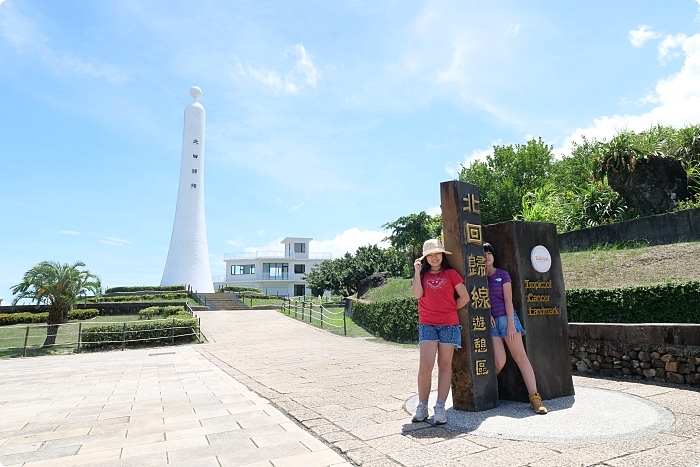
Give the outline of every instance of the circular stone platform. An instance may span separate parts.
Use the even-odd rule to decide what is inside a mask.
[[[546,416],[534,414],[528,403],[505,401],[501,401],[498,408],[480,412],[466,412],[453,409],[451,397],[446,402],[448,421],[444,427],[454,431],[471,433],[476,435],[503,439],[553,443],[587,443],[643,437],[664,431],[675,423],[675,417],[670,411],[663,407],[633,395],[602,389],[583,387],[575,387],[576,395],[543,401],[549,412]],[[405,410],[413,415],[417,404],[417,395],[405,402]],[[430,396],[431,417],[427,421],[432,424],[432,410],[436,397],[436,390]]]

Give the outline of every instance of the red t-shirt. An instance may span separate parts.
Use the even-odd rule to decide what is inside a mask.
[[[463,282],[461,276],[453,269],[444,269],[437,273],[425,272],[421,278],[421,282],[423,289],[423,295],[419,300],[418,304],[419,316],[419,323],[424,324],[440,326],[460,325],[456,307],[455,295],[455,286]]]

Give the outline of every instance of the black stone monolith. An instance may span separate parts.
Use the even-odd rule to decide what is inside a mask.
[[[526,332],[523,338],[528,356],[534,370],[539,392],[544,400],[574,395],[569,346],[565,289],[556,228],[554,224],[516,221],[510,221],[482,227],[483,239],[495,246],[495,266],[508,271],[512,279],[513,303]],[[507,363],[498,376],[499,399],[528,402],[528,393],[517,365],[509,353]],[[535,267],[535,262],[542,271],[548,260],[550,264],[547,272],[540,272]],[[533,248],[543,246],[549,253],[549,260],[546,254],[537,254],[545,250],[539,248],[533,253]]]
[[[444,247],[453,254],[447,256],[449,263],[463,277],[471,299],[467,307],[457,310],[462,328],[462,348],[455,351],[452,364],[452,389],[453,407],[458,410],[473,411],[482,411],[496,407],[498,403],[497,382],[493,360],[490,319],[490,306],[483,251],[479,191],[476,185],[455,181],[440,184]]]

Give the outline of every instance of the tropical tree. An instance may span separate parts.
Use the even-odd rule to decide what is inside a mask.
[[[432,216],[423,211],[419,213],[403,216],[394,221],[382,225],[383,228],[391,230],[391,234],[384,239],[390,242],[392,248],[398,252],[402,252],[405,256],[405,264],[409,264],[411,272],[413,260],[422,254],[422,247],[424,242],[429,239],[438,237],[441,233],[442,229],[442,219],[440,215]]]
[[[532,139],[525,144],[507,145],[494,145],[493,154],[488,156],[486,161],[475,161],[467,167],[463,166],[458,180],[478,185],[480,194],[482,219],[482,224],[490,224],[515,219],[522,211],[522,198],[526,193],[533,192],[544,185],[551,175],[553,158],[552,151],[553,147],[544,143],[541,138]]]
[[[86,265],[79,261],[71,265],[48,261],[43,261],[30,269],[25,273],[22,282],[12,287],[12,292],[15,297],[12,305],[16,305],[21,299],[29,299],[36,302],[37,306],[43,303],[48,305],[49,311],[47,322],[47,335],[43,346],[46,347],[55,344],[58,326],[66,322],[68,318],[68,313],[77,302],[80,295],[90,292],[97,296],[101,295],[101,284],[99,278],[88,271],[79,269]]]

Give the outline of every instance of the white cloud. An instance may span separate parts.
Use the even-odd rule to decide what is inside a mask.
[[[441,208],[442,207],[438,205],[438,206],[431,207],[426,211],[428,215],[432,216],[441,215],[442,213]]]
[[[298,57],[291,70],[285,73],[263,69],[255,68],[249,65],[244,65],[238,61],[236,65],[238,73],[242,75],[247,75],[260,82],[277,94],[283,91],[290,94],[296,94],[307,86],[316,87],[319,73],[311,58],[308,54],[303,44],[298,44],[284,52],[288,54]]]
[[[506,31],[506,36],[510,37],[514,37],[518,35],[522,26],[519,24],[514,24],[510,26],[509,26],[507,30]]]
[[[318,72],[313,62],[307,53],[303,44],[297,44],[294,48],[294,52],[299,58],[296,63],[294,68],[296,72],[300,73],[305,79],[306,84],[316,88]]]
[[[291,211],[295,211],[299,209],[305,205],[307,203],[303,202],[299,204],[294,206],[289,210]]]
[[[106,236],[101,236],[102,239],[98,241],[101,243],[121,247],[125,245],[126,244],[131,244],[131,242],[127,240],[121,239],[116,237]]]
[[[347,251],[353,255],[360,246],[373,245],[378,245],[383,248],[388,248],[390,245],[382,240],[389,235],[389,232],[383,231],[365,230],[361,230],[357,228],[350,228],[338,234],[332,239],[318,241],[312,240],[309,248],[311,253],[319,253],[330,252],[334,258],[342,257]]]
[[[60,233],[64,235],[82,235],[82,233],[77,231],[71,230],[59,230],[59,234]]]
[[[655,39],[660,37],[663,34],[652,31],[648,25],[641,25],[635,30],[631,30],[628,34],[628,38],[631,43],[634,47],[642,47],[643,44],[649,40]]]
[[[237,247],[243,247],[244,245],[242,241],[242,237],[239,236],[232,240],[225,240],[225,243]]]
[[[363,230],[356,228],[350,228],[336,235],[333,239],[317,240],[310,241],[309,251],[311,255],[322,253],[331,253],[333,258],[338,258],[342,256],[347,252],[354,254],[359,246],[365,246],[369,244],[378,245],[383,248],[390,247],[389,243],[382,240],[390,234],[385,231]],[[271,252],[284,253],[284,248],[281,242],[284,237],[280,237],[267,244],[257,247],[248,247],[243,250],[246,252]]]
[[[658,48],[658,59],[663,63],[665,63],[680,56],[680,52],[675,49],[682,45],[687,38],[686,34],[678,34],[674,36],[668,34],[659,45]]]
[[[600,140],[613,137],[617,131],[624,129],[635,131],[642,131],[656,124],[669,125],[679,127],[700,122],[700,33],[685,39],[682,43],[682,47],[685,57],[684,64],[679,72],[657,82],[654,92],[644,97],[645,101],[654,103],[655,107],[645,113],[638,115],[622,115],[602,116],[593,120],[591,124],[585,127],[576,129],[573,133],[564,139],[562,147],[555,149],[555,154],[570,154],[573,141],[580,141],[582,136],[586,136],[589,140],[593,138]]]
[[[457,162],[454,166],[450,164],[446,166],[445,170],[447,174],[455,179],[457,179],[461,171],[463,166],[468,167],[473,162],[478,160],[482,161],[486,161],[486,157],[493,154],[493,148],[489,149],[479,149],[473,150],[471,154],[465,154],[463,161]],[[494,145],[502,144],[500,140],[496,140],[493,144]]]

